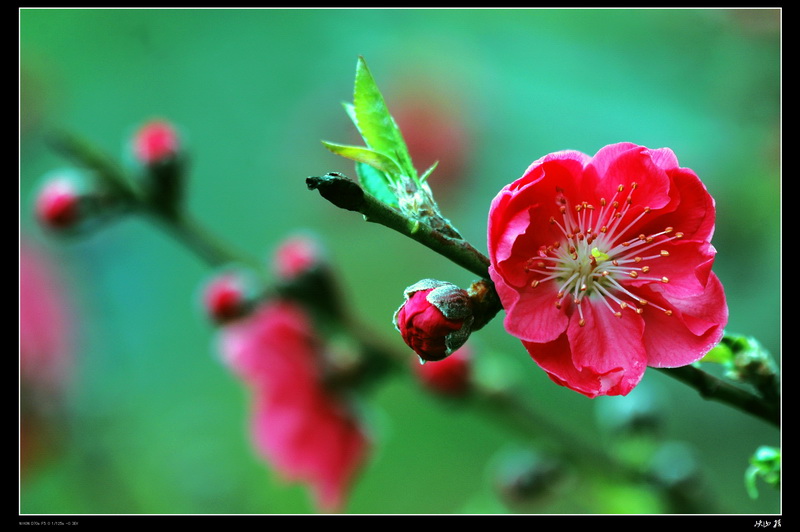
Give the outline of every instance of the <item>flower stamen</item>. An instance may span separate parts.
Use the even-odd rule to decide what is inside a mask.
[[[556,282],[556,308],[562,309],[566,299],[575,305],[578,315],[578,324],[583,327],[586,322],[581,304],[584,298],[600,299],[606,308],[616,316],[621,318],[623,310],[628,309],[641,315],[648,306],[671,315],[672,311],[636,295],[634,288],[652,282],[668,283],[667,276],[650,275],[658,259],[669,257],[671,253],[663,247],[668,242],[682,238],[684,233],[674,231],[674,227],[666,227],[661,231],[650,234],[641,233],[623,240],[621,235],[628,235],[652,211],[650,207],[637,208],[633,193],[639,186],[632,182],[624,200],[619,200],[626,187],[620,183],[611,199],[599,198],[599,209],[587,200],[573,204],[567,199],[562,190],[558,189],[555,200],[560,218],[556,215],[549,218],[549,224],[556,226],[560,237],[551,244],[540,246],[537,256],[531,257],[524,265],[525,272],[535,276],[528,284],[531,289],[538,289],[551,280]],[[658,253],[643,253],[655,247],[660,248]]]

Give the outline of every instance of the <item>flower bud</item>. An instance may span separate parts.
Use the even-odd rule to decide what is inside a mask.
[[[185,155],[180,143],[177,131],[171,123],[161,120],[153,120],[143,125],[133,136],[131,149],[134,157],[140,167],[141,175],[141,183],[151,207],[162,214],[173,215],[179,210],[184,191],[185,173]]]
[[[405,289],[405,302],[394,315],[394,323],[407,345],[413,349],[423,362],[442,360],[463,345],[470,335],[473,318],[471,302],[467,292],[453,284],[429,279],[424,279]]]
[[[336,275],[329,261],[323,244],[312,234],[299,233],[288,237],[281,242],[274,252],[271,265],[277,281],[275,287],[279,292],[290,299],[306,304],[318,311],[329,316],[344,316],[343,301],[340,293]]]
[[[66,168],[53,171],[45,176],[40,190],[35,200],[35,214],[40,223],[45,227],[52,230],[61,232],[81,230],[96,222],[104,215],[112,214],[113,210],[114,198],[106,191],[102,190],[98,183],[88,174],[76,168]]]
[[[174,158],[178,154],[179,148],[179,138],[175,130],[172,125],[165,121],[159,120],[153,120],[142,126],[135,135],[133,143],[134,154],[137,160],[142,164],[148,166],[152,166]]]
[[[54,229],[63,229],[75,226],[80,218],[80,200],[79,193],[71,181],[66,179],[55,179],[45,184],[36,201],[36,213],[38,218],[44,225]]]
[[[276,273],[279,278],[286,281],[293,280],[312,271],[315,267],[319,266],[322,260],[322,252],[317,241],[310,237],[299,235],[288,238],[282,242],[275,252],[273,264]]]
[[[454,397],[462,396],[469,391],[471,383],[472,366],[471,361],[471,352],[465,345],[443,360],[424,364],[415,364],[413,369],[417,378],[425,388],[437,394]]]
[[[779,448],[763,445],[757,449],[754,455],[750,459],[750,465],[747,469],[745,475],[745,482],[748,493],[752,499],[758,498],[758,493],[756,482],[759,478],[767,484],[778,490],[780,486],[781,466],[781,452]]]
[[[257,298],[256,284],[254,280],[243,271],[228,271],[219,274],[208,282],[203,293],[203,304],[205,312],[216,323],[221,324],[229,322],[248,314]]]

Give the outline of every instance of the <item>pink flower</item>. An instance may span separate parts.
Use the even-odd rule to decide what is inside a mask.
[[[153,165],[171,159],[178,153],[179,147],[179,138],[177,132],[171,124],[165,121],[159,120],[152,120],[141,127],[136,133],[133,140],[133,145],[134,153],[138,161],[146,165]]]
[[[652,150],[626,142],[603,147],[593,158],[573,150],[554,153],[535,161],[520,179],[504,187],[492,202],[489,215],[488,238],[490,274],[506,312],[506,331],[520,339],[534,360],[556,382],[588,396],[628,394],[641,379],[646,367],[678,367],[697,361],[720,340],[728,315],[723,287],[711,268],[716,250],[709,244],[714,230],[715,212],[714,201],[693,171],[680,167],[671,149]]]
[[[72,328],[70,308],[65,293],[48,256],[21,240],[20,247],[19,306],[20,380],[20,411],[21,415],[20,436],[21,465],[24,473],[56,440],[50,441],[50,432],[60,419],[59,411],[64,391],[71,377],[72,359]]]
[[[437,361],[442,360],[464,344],[470,335],[473,318],[470,299],[466,291],[452,284],[425,278],[404,290],[405,301],[394,315],[394,323],[406,343],[423,361]]]
[[[48,257],[39,250],[21,240],[20,249],[20,276],[19,280],[20,298],[20,376],[22,381],[48,393],[59,392],[65,381],[71,365],[71,334],[70,311],[63,288]]]
[[[224,329],[221,348],[226,362],[248,385],[253,395],[252,437],[259,452],[274,468],[288,480],[306,483],[313,488],[319,509],[334,511],[342,507],[346,494],[368,451],[368,441],[350,404],[340,395],[326,386],[322,357],[323,347],[314,333],[310,319],[300,307],[285,301],[272,301],[263,305],[242,321],[236,322]]]

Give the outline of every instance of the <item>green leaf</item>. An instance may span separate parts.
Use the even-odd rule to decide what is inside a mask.
[[[699,362],[720,364],[724,366],[730,366],[733,362],[734,354],[730,347],[724,343],[720,343],[709,351]]]
[[[746,470],[744,479],[745,487],[749,497],[752,499],[757,499],[759,495],[756,483],[759,473],[758,467],[751,466]]]
[[[396,161],[387,155],[371,149],[357,146],[345,145],[323,141],[323,145],[335,154],[372,166],[386,174],[391,179],[401,174],[402,170]]]
[[[343,105],[347,114],[350,118],[354,125],[358,128],[358,121],[356,116],[355,109],[354,105],[348,102],[343,102]]]
[[[391,185],[392,181],[385,173],[373,166],[360,162],[356,162],[356,171],[361,185],[366,191],[379,200],[390,205],[394,206],[398,205],[397,199]]]
[[[418,178],[402,135],[394,120],[389,112],[382,95],[375,82],[362,56],[358,58],[354,92],[353,115],[358,129],[368,147],[377,152],[397,161],[404,174],[417,182]]]
[[[781,454],[779,449],[768,446],[760,446],[750,460],[750,465],[745,473],[745,485],[750,497],[754,499],[758,497],[758,491],[756,485],[757,479],[761,479],[767,484],[777,489],[780,485],[781,467]]]
[[[425,181],[435,169],[438,165],[438,161],[437,161],[423,173],[419,180],[420,183],[426,182]]]

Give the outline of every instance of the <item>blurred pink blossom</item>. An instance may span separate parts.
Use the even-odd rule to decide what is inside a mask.
[[[49,427],[58,409],[65,387],[69,381],[72,364],[72,346],[70,310],[64,291],[49,258],[44,252],[21,240],[19,261],[19,332],[20,354],[19,364],[20,378],[20,458],[23,471],[27,470],[32,463],[49,445],[48,435]]]
[[[344,398],[326,386],[322,356],[324,347],[316,335],[310,320],[301,307],[287,301],[270,301],[257,308],[252,315],[223,329],[221,341],[222,354],[227,365],[246,383],[252,394],[252,437],[259,454],[286,479],[308,484],[313,490],[317,507],[324,511],[338,511],[342,507],[348,490],[367,453],[368,441],[351,406]]]
[[[436,394],[455,397],[467,394],[471,388],[472,368],[472,351],[469,346],[465,345],[443,360],[438,361],[421,363],[413,361],[413,371],[419,382],[428,390]]]
[[[458,113],[458,108],[439,93],[421,94],[406,88],[391,105],[392,114],[401,130],[410,154],[418,171],[422,172],[433,164],[438,163],[430,178],[435,191],[445,191],[464,184],[465,176],[469,171],[471,144],[467,124]]]

